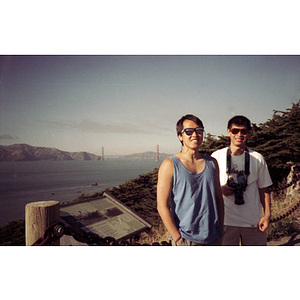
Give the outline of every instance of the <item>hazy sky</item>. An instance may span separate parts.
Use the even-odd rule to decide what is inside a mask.
[[[100,155],[102,145],[106,154],[127,154],[151,150],[155,151],[157,144],[160,148],[160,152],[173,153],[180,151],[180,144],[176,136],[175,125],[179,118],[188,113],[195,114],[203,121],[206,132],[215,135],[226,134],[226,127],[228,119],[237,114],[242,114],[250,118],[251,122],[259,124],[272,117],[274,110],[285,110],[300,99],[300,56],[109,56],[0,56],[0,126],[1,145],[24,143],[36,146],[54,147],[66,151],[86,151]]]

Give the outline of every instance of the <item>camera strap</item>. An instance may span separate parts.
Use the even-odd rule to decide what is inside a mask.
[[[246,148],[245,151],[245,174],[247,178],[250,173],[249,169],[250,165],[250,157],[248,148]],[[230,145],[227,150],[227,161],[226,172],[228,176],[230,174],[231,166],[231,156]]]

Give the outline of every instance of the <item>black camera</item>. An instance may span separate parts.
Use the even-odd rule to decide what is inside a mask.
[[[235,198],[235,204],[237,205],[241,205],[245,203],[243,197],[243,193],[246,189],[247,185],[247,179],[244,174],[243,172],[238,172],[237,175],[237,179],[238,183],[237,183],[232,179],[234,178],[229,178],[227,182],[228,186],[234,188]]]

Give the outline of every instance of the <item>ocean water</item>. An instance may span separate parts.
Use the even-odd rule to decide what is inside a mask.
[[[21,219],[25,219],[25,204],[32,202],[50,200],[56,200],[62,203],[73,200],[82,194],[92,194],[96,192],[101,192],[105,187],[110,188],[121,185],[126,181],[159,167],[162,161],[157,162],[153,159],[110,159],[103,161],[47,161],[25,162],[0,162],[0,227],[7,225],[12,220]],[[91,186],[97,182],[98,186]]]

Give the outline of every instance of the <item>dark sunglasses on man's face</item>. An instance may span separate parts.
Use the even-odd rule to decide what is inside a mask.
[[[187,128],[182,130],[181,133],[181,135],[184,131],[186,134],[186,135],[190,136],[194,133],[192,132],[196,132],[197,135],[201,135],[203,133],[204,129],[203,127],[198,127],[196,128]]]
[[[249,131],[246,129],[239,129],[235,128],[230,130],[232,133],[233,134],[235,135],[239,133],[240,132],[242,133],[240,134],[246,135]]]

